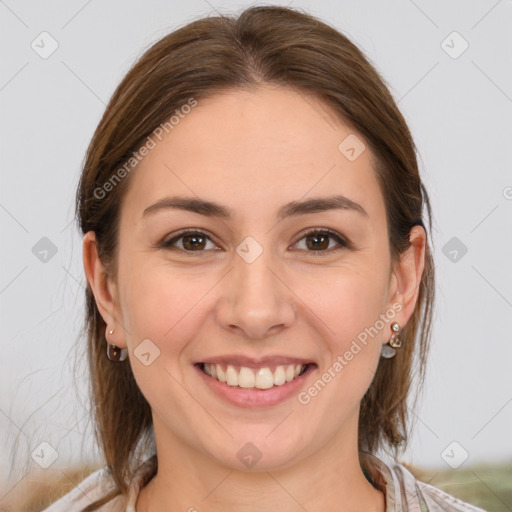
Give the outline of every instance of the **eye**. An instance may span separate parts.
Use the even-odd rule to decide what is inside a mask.
[[[350,248],[351,244],[337,233],[333,231],[326,229],[315,228],[315,229],[308,231],[295,245],[299,244],[302,240],[306,240],[304,244],[305,248],[299,250],[305,250],[309,252],[317,253],[326,252],[330,253],[340,248],[340,246],[344,248]],[[330,241],[335,240],[338,246],[331,246]]]
[[[206,249],[210,249],[206,246],[208,242],[214,245],[209,236],[201,231],[185,231],[164,242],[160,245],[165,248],[172,249],[177,248],[187,252],[201,252]],[[181,245],[175,243],[181,241]]]
[[[303,235],[294,245],[299,245],[303,240],[305,241],[304,248],[298,249],[314,253],[331,253],[341,248],[352,248],[351,244],[339,234],[328,229],[314,228]],[[172,250],[177,249],[190,253],[193,252],[201,253],[208,249],[214,249],[217,247],[206,233],[197,230],[191,231],[184,231],[161,243],[161,247]],[[214,247],[207,247],[208,242]],[[333,247],[332,241],[336,242]]]

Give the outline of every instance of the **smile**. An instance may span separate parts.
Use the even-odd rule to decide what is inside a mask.
[[[269,354],[265,356],[257,356],[245,354],[225,354],[208,357],[193,363],[197,375],[212,397],[237,407],[254,410],[273,407],[292,399],[309,383],[318,367],[317,363],[311,359],[281,354]]]
[[[269,389],[275,386],[281,386],[298,378],[307,370],[308,365],[301,364],[289,365],[278,365],[274,368],[269,367],[251,368],[243,366],[223,365],[216,363],[200,363],[201,370],[207,375],[220,382],[227,384],[228,386],[249,389]]]

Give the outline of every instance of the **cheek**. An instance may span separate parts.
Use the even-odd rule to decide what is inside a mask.
[[[158,346],[160,351],[173,356],[170,360],[172,365],[185,344],[180,341],[193,338],[194,334],[198,329],[202,307],[202,301],[215,284],[216,280],[214,275],[172,270],[162,265],[156,265],[151,267],[140,265],[144,270],[131,275],[125,275],[125,286],[122,292],[124,301],[123,316],[128,328],[127,339],[128,345],[134,349],[145,339],[149,339]]]
[[[332,330],[325,330],[322,365],[315,379],[297,398],[316,429],[325,430],[326,435],[333,435],[348,417],[356,417],[361,401],[372,382],[380,360],[381,346],[383,334],[382,325],[380,330],[372,330],[382,312],[381,301],[375,298],[373,287],[350,286],[345,280],[346,287],[336,293],[334,301],[319,315]],[[319,417],[331,419],[323,425],[317,424]]]
[[[382,315],[386,315],[386,275],[377,269],[371,270],[366,266],[363,270],[353,266],[330,276],[328,280],[316,279],[314,287],[304,286],[300,293],[310,308],[321,321],[316,321],[317,327],[322,325],[324,357],[322,361],[323,365],[319,388],[324,384],[334,393],[332,399],[339,404],[345,404],[348,409],[356,405],[370,385],[379,362],[382,341],[387,337],[391,321],[382,321]]]
[[[311,309],[323,323],[332,348],[338,351],[346,350],[351,340],[360,336],[364,340],[364,333],[378,322],[381,331],[377,335],[373,330],[371,338],[382,340],[385,334],[379,321],[381,314],[385,312],[387,293],[385,275],[366,269],[362,270],[352,267],[346,268],[341,272],[327,274],[322,277],[318,273],[315,279],[303,285],[300,294]]]
[[[201,300],[214,285],[215,279],[210,283],[207,277],[196,278],[184,272],[173,271],[161,265],[147,266],[140,265],[143,270],[124,276],[123,301],[123,316],[129,327],[127,338],[130,354],[130,364],[138,386],[154,410],[159,413],[171,410],[184,410],[189,407],[190,397],[179,383],[184,382],[184,371],[187,367],[183,363],[183,355],[187,349],[190,340],[196,338],[202,322],[200,316],[204,314]],[[145,362],[141,354],[150,353]]]

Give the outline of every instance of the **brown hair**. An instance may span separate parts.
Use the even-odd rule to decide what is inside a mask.
[[[408,128],[383,80],[358,48],[335,29],[306,13],[284,7],[263,6],[246,9],[238,17],[216,16],[197,20],[165,36],[146,51],[118,86],[95,132],[88,148],[76,199],[77,218],[82,232],[95,231],[99,255],[108,273],[115,279],[120,206],[130,180],[129,174],[99,198],[97,192],[142,145],[150,134],[192,98],[199,100],[230,89],[255,89],[261,84],[283,85],[304,94],[313,94],[333,110],[337,116],[363,137],[374,157],[374,167],[386,205],[390,252],[394,263],[410,245],[409,236],[412,226],[421,224],[424,205],[427,211],[430,231],[432,222],[429,199],[419,174],[415,146]],[[104,499],[88,506],[84,511],[94,510],[118,494],[126,495],[137,450],[146,454],[153,435],[150,407],[138,388],[128,361],[114,364],[106,358],[105,323],[98,311],[91,289],[86,287],[86,324],[92,407],[96,436],[117,489]],[[428,344],[430,339],[434,296],[434,269],[430,245],[427,241],[424,270],[413,315],[401,333],[403,345],[394,359],[381,359],[375,377],[362,400],[359,421],[359,450],[373,453],[381,447],[396,453],[407,444],[409,415],[406,401],[415,373],[419,380],[417,389],[423,384]]]

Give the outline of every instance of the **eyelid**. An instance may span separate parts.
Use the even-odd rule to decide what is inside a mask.
[[[198,228],[185,228],[173,234],[170,238],[164,237],[161,243],[157,243],[157,247],[161,247],[169,249],[181,249],[172,245],[186,235],[195,235],[202,236],[216,245],[218,245],[213,239],[214,237],[206,231],[202,229]],[[206,252],[204,251],[182,251],[183,252],[192,253],[196,252],[197,253]]]
[[[306,230],[299,234],[298,239],[291,245],[293,246],[307,236],[315,234],[326,234],[337,241],[338,247],[322,250],[313,250],[309,251],[305,250],[299,250],[301,251],[313,254],[330,254],[340,249],[354,249],[353,245],[347,238],[335,231],[328,228],[320,227],[313,227]],[[206,252],[206,250],[192,251],[187,251],[173,245],[185,235],[195,235],[202,236],[216,245],[218,245],[207,231],[199,228],[185,228],[173,234],[171,238],[164,238],[162,242],[156,245],[160,248],[173,249],[177,249],[183,252],[190,254],[196,253],[200,254]]]
[[[346,237],[335,231],[328,228],[320,227],[314,227],[312,228],[308,228],[306,231],[301,233],[296,240],[293,245],[295,245],[304,238],[309,235],[318,234],[326,234],[335,239],[338,244],[338,247],[330,248],[332,249],[313,251],[315,250],[308,251],[304,251],[313,254],[330,254],[338,250],[343,248],[348,249],[354,249],[353,245]]]

